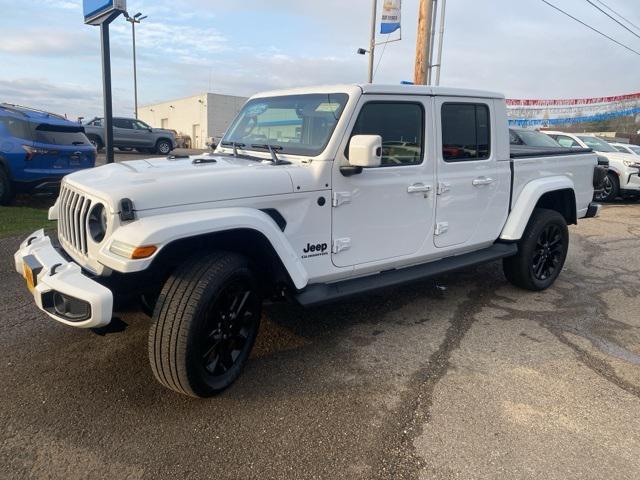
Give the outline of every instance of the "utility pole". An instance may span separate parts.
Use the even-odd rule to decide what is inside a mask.
[[[435,81],[435,85],[438,86],[440,85],[440,78],[442,66],[442,56],[444,36],[445,25],[446,11],[446,0],[442,0],[441,3],[439,40],[438,43],[437,66],[437,72]]]
[[[139,12],[132,17],[125,13],[126,20],[131,23],[132,27],[133,49],[133,60],[134,82],[134,90],[135,112],[135,118],[138,119],[138,103],[137,80],[137,71],[136,50],[136,46],[135,25],[140,23],[148,16],[144,16]]]
[[[373,83],[374,69],[374,54],[376,43],[376,31],[377,9],[377,0],[372,0],[371,32],[369,50],[369,56],[368,79],[368,83]]]
[[[433,24],[433,0],[420,0],[416,49],[414,80],[414,84],[419,85],[427,85],[430,64],[432,28]]]
[[[429,56],[427,78],[427,85],[432,85],[433,81],[434,59],[435,37],[436,32],[437,12],[438,0],[433,0],[432,3],[431,20],[431,24],[430,31],[431,35],[429,45]]]

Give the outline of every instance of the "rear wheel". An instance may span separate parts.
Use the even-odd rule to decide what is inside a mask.
[[[9,177],[5,169],[0,164],[0,205],[6,205],[10,204],[13,198],[13,190],[11,182]]]
[[[259,290],[259,286],[246,258],[234,253],[219,252],[205,257],[194,259],[181,267],[168,279],[157,301],[149,336],[149,357],[153,372],[158,381],[168,388],[187,395],[198,397],[212,396],[230,386],[239,376],[249,356],[257,335],[260,321],[262,299]]]
[[[563,216],[556,211],[536,208],[519,244],[518,254],[503,260],[503,267],[505,275],[511,283],[521,288],[535,291],[544,290],[553,284],[561,272],[567,255],[569,238],[567,225]]]
[[[597,201],[608,202],[612,202],[618,197],[620,188],[619,185],[619,180],[617,176],[614,172],[609,171],[605,177],[602,183],[602,188],[595,196]]]

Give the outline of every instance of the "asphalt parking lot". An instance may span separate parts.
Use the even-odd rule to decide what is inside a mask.
[[[267,307],[254,356],[238,383],[218,397],[205,401],[182,397],[156,384],[146,358],[149,320],[140,313],[126,312],[119,315],[129,326],[126,332],[103,337],[59,325],[37,311],[11,261],[19,238],[0,239],[0,342],[2,346],[0,475],[4,478],[181,479],[193,478],[392,479],[638,479],[640,470],[640,203],[608,205],[598,219],[586,220],[571,228],[572,242],[566,269],[553,289],[540,293],[519,291],[505,282],[499,263],[440,278],[444,293],[428,281],[345,303],[307,311],[288,304]]]

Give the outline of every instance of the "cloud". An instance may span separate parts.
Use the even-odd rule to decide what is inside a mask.
[[[73,83],[59,83],[53,84],[43,79],[24,78],[22,79],[8,80],[0,79],[0,102],[20,104],[42,109],[55,113],[66,115],[70,118],[75,118],[79,116],[88,116],[101,115],[102,109],[102,89]],[[121,102],[115,100],[114,109],[121,108]]]
[[[94,37],[86,30],[68,30],[56,28],[52,29],[33,28],[9,29],[3,29],[3,37],[0,43],[0,52],[19,55],[37,55],[41,56],[62,55],[66,56],[70,54],[77,55],[95,54],[98,50]]]

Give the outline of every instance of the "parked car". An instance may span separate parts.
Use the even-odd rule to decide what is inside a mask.
[[[58,115],[25,107],[2,103],[0,107],[0,204],[9,204],[16,192],[49,192],[56,191],[62,178],[68,174],[79,170],[95,167],[96,151],[85,135],[83,127]]]
[[[636,156],[640,156],[640,146],[631,144],[613,143],[610,144],[620,152],[624,153],[628,153]]]
[[[153,128],[144,122],[133,118],[114,117],[113,122],[114,147],[121,149],[135,149],[143,153],[154,153],[166,155],[176,148],[176,140],[174,131],[165,129]],[[86,134],[89,139],[94,145],[98,151],[105,147],[103,118],[94,118],[85,125]]]
[[[610,162],[602,191],[596,194],[596,200],[601,201],[612,201],[619,197],[627,198],[640,195],[640,166],[636,158],[631,153],[622,153],[606,141],[592,134],[577,134],[554,131],[542,131],[550,136],[563,146],[571,148],[590,148],[604,157]]]
[[[540,148],[563,148],[559,143],[549,136],[538,131],[521,128],[515,128],[509,128],[510,142],[511,146],[526,146]]]
[[[114,301],[135,293],[143,297],[153,319],[149,335],[149,361],[159,383],[182,394],[205,397],[222,391],[238,378],[257,337],[263,299],[293,299],[303,306],[319,305],[502,258],[506,279],[521,288],[538,292],[551,286],[560,274],[570,245],[567,225],[598,214],[600,206],[592,202],[597,157],[590,150],[510,151],[506,103],[502,94],[436,87],[363,85],[295,89],[256,95],[241,110],[215,152],[188,157],[165,158],[106,165],[91,174],[79,172],[67,177],[49,218],[58,221],[59,252],[42,229],[30,235],[15,254],[15,269],[24,276],[37,306],[55,320],[72,327],[110,329]],[[279,128],[264,127],[276,117]],[[72,208],[79,202],[89,209]]]

